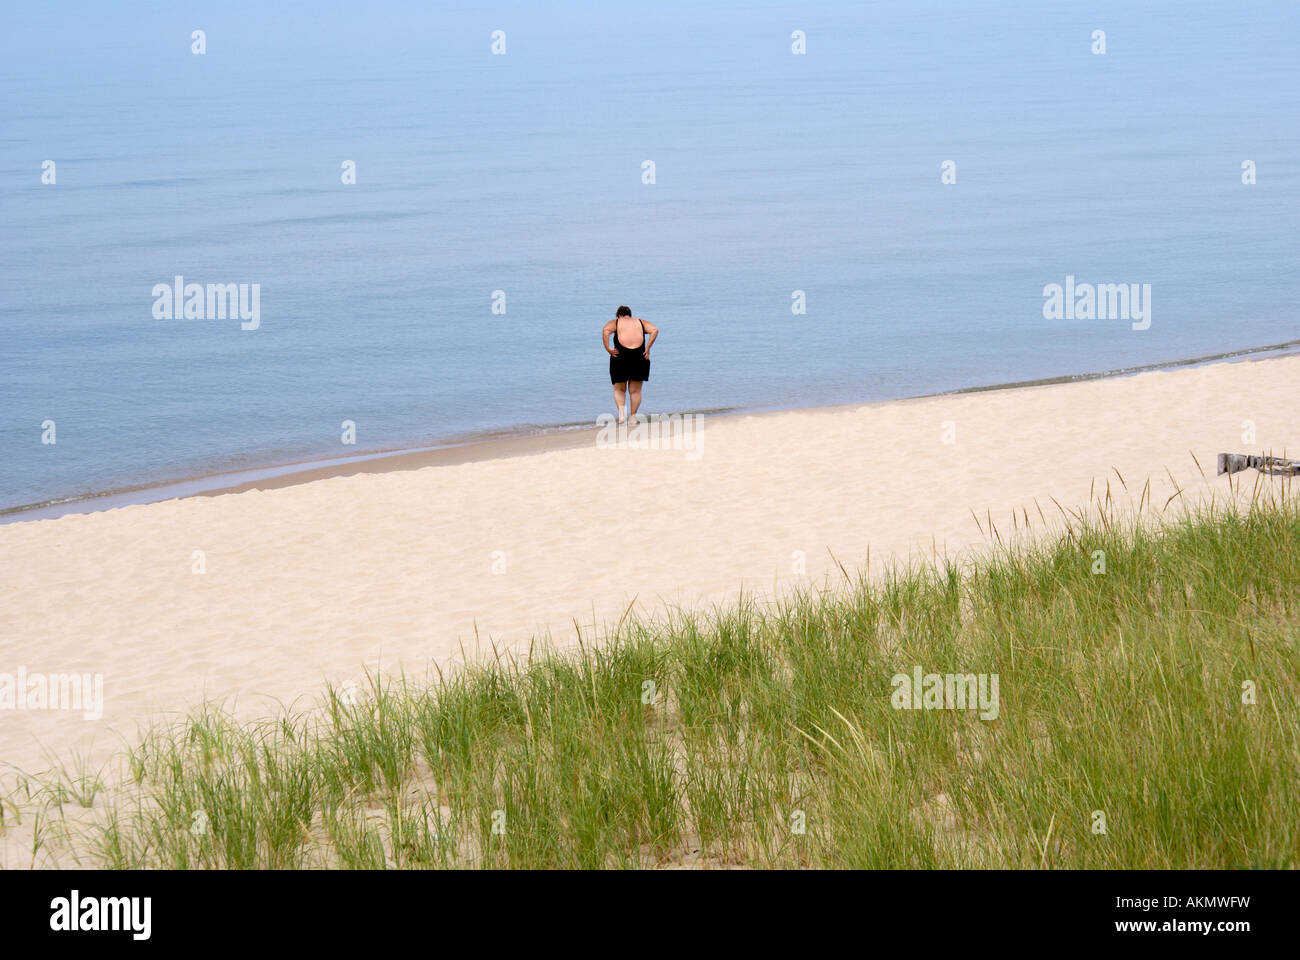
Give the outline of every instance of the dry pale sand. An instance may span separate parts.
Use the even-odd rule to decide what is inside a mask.
[[[0,710],[0,760],[25,770],[44,769],[46,752],[105,751],[147,717],[182,711],[204,698],[237,699],[240,712],[318,695],[324,683],[356,681],[378,664],[423,676],[431,661],[447,662],[461,651],[518,644],[547,629],[558,643],[573,637],[574,625],[614,622],[633,598],[643,612],[728,598],[743,588],[768,593],[835,574],[831,553],[849,567],[920,554],[960,552],[986,543],[971,513],[1012,531],[1012,511],[1042,528],[1037,502],[1050,521],[1060,518],[1052,498],[1067,507],[1087,503],[1093,482],[1125,500],[1115,470],[1136,498],[1147,480],[1157,508],[1181,485],[1189,502],[1229,488],[1213,471],[1216,452],[1300,449],[1300,357],[1282,357],[1112,379],[929,398],[856,407],[705,419],[697,459],[680,450],[609,450],[567,439],[555,449],[526,456],[336,477],[281,488],[177,500],[0,527],[0,672],[102,673],[106,708],[97,722],[72,712]],[[194,551],[203,551],[207,572],[192,573]],[[806,576],[793,572],[797,550],[806,557]],[[1246,420],[1254,423],[1254,443],[1242,439]]]

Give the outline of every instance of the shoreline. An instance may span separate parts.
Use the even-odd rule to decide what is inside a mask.
[[[422,469],[431,466],[447,466],[570,449],[590,444],[599,428],[594,424],[568,423],[482,431],[423,446],[372,451],[344,456],[266,465],[83,494],[0,509],[0,526],[195,497],[213,497],[255,490],[273,490],[338,477]],[[1110,370],[957,388],[933,393],[861,402],[785,407],[716,408],[698,411],[673,411],[684,415],[695,414],[726,418],[800,412],[837,411],[976,393],[1017,390],[1061,384],[1128,377],[1154,371],[1255,360],[1300,353],[1300,338],[1273,344]]]
[[[538,645],[564,649],[661,616],[692,615],[744,597],[761,604],[942,559],[958,567],[991,551],[1058,537],[1094,503],[1177,522],[1185,509],[1278,493],[1290,482],[1255,472],[1233,477],[1214,474],[1215,454],[1250,449],[1285,455],[1296,448],[1300,400],[1283,386],[1300,374],[1300,352],[1255,363],[1220,363],[999,391],[979,390],[876,404],[721,417],[707,427],[702,457],[677,448],[611,450],[574,431],[562,450],[547,436],[418,455],[450,462],[445,469],[424,470],[398,457],[342,465],[356,474],[304,483],[302,471],[240,496],[191,496],[135,507],[65,516],[61,522],[0,525],[0,579],[7,584],[0,629],[10,639],[0,674],[103,678],[92,716],[66,709],[4,712],[3,769],[32,773],[48,768],[50,757],[75,757],[92,769],[133,732],[213,702],[247,718],[309,702],[326,686],[365,688],[371,675],[424,677],[484,658],[526,658]]]

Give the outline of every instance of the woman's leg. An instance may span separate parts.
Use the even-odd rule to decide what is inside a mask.
[[[613,391],[618,413],[618,422],[621,423],[625,421],[625,413],[624,408],[628,384],[624,382],[613,384]]]
[[[628,381],[627,385],[630,402],[630,406],[629,417],[635,416],[641,403],[642,391],[642,381]]]

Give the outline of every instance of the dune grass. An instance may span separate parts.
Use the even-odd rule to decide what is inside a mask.
[[[950,563],[899,571],[764,605],[743,600],[731,609],[624,624],[598,644],[472,666],[427,684],[378,676],[358,695],[332,690],[319,710],[248,724],[211,709],[145,737],[128,755],[133,791],[113,798],[93,827],[93,863],[113,867],[593,868],[654,866],[1132,868],[1291,867],[1300,860],[1300,510],[1286,499],[1192,514],[1158,528],[1101,511],[1074,519],[1060,540],[998,551],[960,569]],[[896,710],[892,677],[923,672],[998,675],[1000,704],[996,720],[965,709]]]

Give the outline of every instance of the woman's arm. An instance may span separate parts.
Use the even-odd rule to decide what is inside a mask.
[[[647,337],[644,349],[644,355],[648,360],[651,347],[655,341],[659,333],[659,329],[654,325],[645,321],[643,321],[647,333]]]
[[[609,321],[602,327],[602,347],[612,356],[618,356],[618,350],[610,347],[610,337],[614,329],[616,329],[616,321]]]

